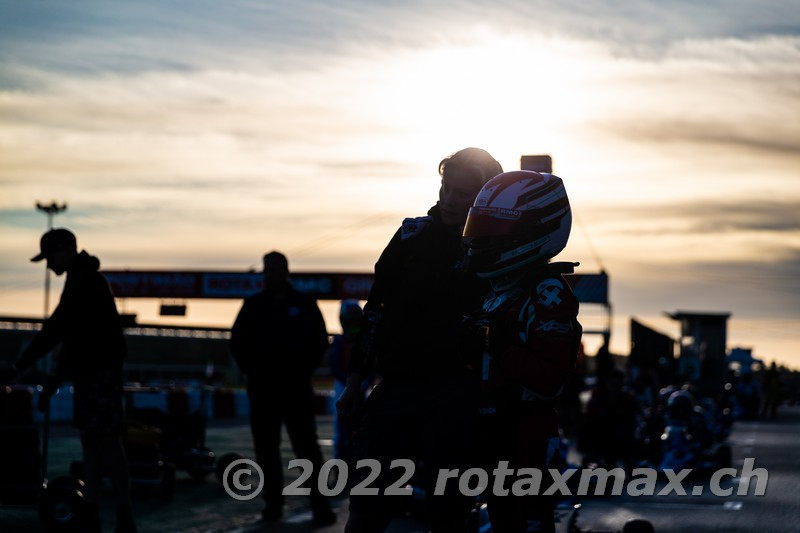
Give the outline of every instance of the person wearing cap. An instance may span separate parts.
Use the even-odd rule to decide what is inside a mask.
[[[127,350],[120,319],[112,292],[106,279],[99,271],[100,260],[84,251],[78,252],[75,235],[67,229],[57,228],[44,233],[40,242],[40,253],[30,260],[36,262],[46,260],[47,267],[59,276],[66,273],[66,279],[59,304],[12,368],[15,377],[24,372],[61,343],[54,376],[48,380],[39,402],[39,409],[44,410],[47,402],[63,380],[70,380],[74,386],[73,405],[73,423],[79,429],[84,461],[84,495],[88,504],[85,531],[101,531],[98,509],[99,492],[104,465],[108,469],[117,500],[117,533],[135,532],[136,528],[131,510],[128,465],[122,441],[123,411],[122,369]]]
[[[337,404],[339,416],[348,416],[362,426],[355,439],[358,458],[380,460],[380,476],[368,486],[379,489],[379,495],[351,495],[347,532],[384,531],[398,504],[411,497],[386,496],[384,489],[403,473],[404,468],[391,468],[394,459],[410,459],[425,467],[416,472],[425,485],[431,531],[458,532],[466,529],[469,501],[452,485],[441,495],[434,495],[436,473],[441,469],[463,469],[470,459],[468,446],[474,439],[474,417],[478,378],[470,365],[470,357],[460,346],[462,317],[480,305],[488,291],[488,284],[465,270],[462,263],[461,231],[472,203],[483,184],[502,171],[501,165],[485,150],[469,147],[454,153],[441,161],[438,168],[441,181],[438,203],[424,217],[406,218],[375,264],[375,279],[364,310],[364,317],[352,354],[347,385]],[[363,382],[374,370],[381,380],[364,403],[361,389]],[[353,477],[370,475],[370,468],[358,468]]]

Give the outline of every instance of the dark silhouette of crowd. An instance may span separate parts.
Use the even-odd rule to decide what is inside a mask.
[[[466,148],[443,159],[438,166],[441,183],[438,202],[424,216],[405,219],[375,264],[375,281],[364,309],[354,299],[343,302],[340,311],[341,332],[330,346],[324,320],[315,300],[292,287],[287,257],[276,251],[263,256],[263,290],[245,299],[231,330],[230,351],[246,381],[255,458],[265,473],[263,523],[281,520],[284,508],[281,432],[285,425],[295,456],[309,460],[318,474],[325,460],[318,444],[312,376],[327,353],[338,396],[334,456],[352,465],[359,459],[379,460],[384,467],[374,486],[391,487],[394,461],[412,457],[419,471],[415,480],[425,492],[432,531],[465,531],[474,500],[451,488],[434,495],[435,472],[508,461],[516,467],[567,468],[564,449],[574,445],[583,466],[631,471],[636,467],[712,469],[731,466],[729,438],[734,421],[779,418],[781,405],[798,401],[798,376],[774,363],[763,369],[742,368],[714,388],[662,369],[622,368],[611,351],[607,332],[593,358],[584,355],[577,299],[564,277],[578,264],[550,262],[567,245],[572,215],[563,182],[557,176],[526,171],[503,172],[499,163],[482,149]],[[16,364],[0,374],[0,380],[13,380],[62,341],[65,348],[54,376],[43,391],[44,403],[65,377],[75,382],[75,426],[80,429],[86,467],[87,531],[99,531],[98,488],[103,471],[110,472],[117,494],[117,531],[136,531],[130,501],[127,461],[121,438],[124,428],[122,369],[126,347],[114,299],[94,257],[77,250],[74,234],[62,229],[45,233],[34,261],[47,259],[51,271],[68,274],[60,305]],[[486,496],[495,532],[521,532],[533,521],[541,531],[553,531],[555,499]],[[349,533],[384,531],[398,501],[381,495],[361,494],[350,499]],[[336,516],[318,484],[312,482],[308,496],[314,523],[319,526],[335,523]]]
[[[725,382],[712,393],[702,389],[698,383],[688,379],[676,379],[671,372],[643,372],[640,368],[630,367],[623,371],[602,358],[594,360],[596,372],[588,376],[578,429],[571,438],[584,466],[611,468],[622,467],[628,472],[636,466],[705,468],[730,466],[730,445],[726,442],[736,420],[772,419],[778,417],[781,404],[796,402],[796,373],[771,363],[769,367],[728,371]],[[676,462],[679,456],[686,463]]]

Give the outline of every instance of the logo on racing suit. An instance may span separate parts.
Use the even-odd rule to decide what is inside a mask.
[[[562,283],[558,280],[554,278],[548,278],[537,285],[536,291],[539,297],[537,303],[541,304],[551,309],[562,302],[561,296],[561,292],[564,288]]]
[[[545,322],[540,322],[535,325],[535,331],[548,332],[567,333],[572,331],[572,326],[571,322],[565,322],[554,320],[550,320]]]
[[[401,229],[401,239],[404,240],[419,234],[432,223],[432,216],[422,216],[424,217],[410,218],[404,218]]]

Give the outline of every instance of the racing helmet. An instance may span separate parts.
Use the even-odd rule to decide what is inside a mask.
[[[551,174],[522,170],[516,170],[499,174],[486,183],[478,194],[468,215],[463,234],[463,239],[470,267],[482,278],[493,278],[505,275],[526,266],[545,262],[559,253],[566,245],[570,234],[572,217],[567,193],[561,178]]]
[[[674,420],[679,420],[688,421],[692,414],[694,409],[695,403],[694,399],[691,393],[685,390],[677,390],[670,395],[667,404],[667,412],[669,417]]]

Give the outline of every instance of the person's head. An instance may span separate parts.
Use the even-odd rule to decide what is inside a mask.
[[[268,292],[273,292],[283,287],[288,284],[289,276],[288,260],[284,255],[277,251],[273,251],[263,255],[263,289]]]
[[[56,275],[60,275],[64,273],[73,262],[78,253],[75,235],[70,231],[64,228],[56,228],[48,231],[41,237],[40,244],[40,253],[31,259],[32,262],[47,261],[47,268],[51,269]]]
[[[360,325],[363,314],[363,311],[358,301],[354,299],[346,299],[341,302],[339,316],[343,334],[349,336],[356,335],[360,329]]]
[[[670,417],[676,420],[688,420],[694,410],[695,400],[692,394],[684,390],[678,390],[671,394],[667,402],[667,411]]]
[[[471,266],[481,278],[500,278],[507,275],[514,275],[547,262],[566,246],[571,230],[571,209],[564,185],[560,178],[551,174],[520,170],[503,173],[492,178],[479,192],[469,213],[463,234],[463,240]]]
[[[454,153],[442,160],[439,164],[439,173],[442,179],[439,194],[439,204],[442,221],[449,228],[457,229],[463,226],[470,208],[477,194],[483,185],[495,176],[503,171],[501,165],[486,151],[478,148],[470,147]]]

